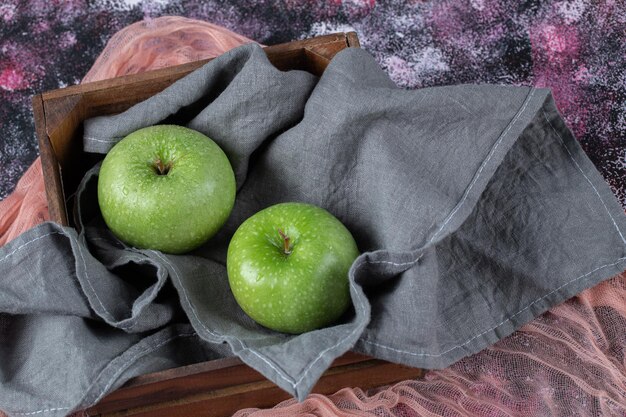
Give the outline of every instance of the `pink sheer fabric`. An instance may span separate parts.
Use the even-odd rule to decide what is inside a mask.
[[[108,42],[105,48],[83,79],[83,83],[132,74],[185,63],[217,56],[235,47],[253,41],[222,27],[206,22],[180,17],[167,16],[155,19],[140,21],[129,26],[116,33]]]
[[[6,198],[0,202],[0,247],[23,232],[36,225],[49,219],[48,209],[42,174],[42,168],[39,156],[35,161],[28,169],[19,181],[14,191]]]
[[[313,394],[301,404],[292,399],[268,410],[248,409],[237,412],[236,417],[305,416],[542,416],[550,415],[575,416],[626,416],[626,273],[623,273],[557,306],[491,347],[458,362],[447,369],[428,372],[423,380],[406,381],[368,393],[356,388],[347,388],[329,396]],[[164,67],[215,56],[250,40],[220,27],[204,22],[178,17],[165,17],[133,24],[114,35],[82,82],[87,82]],[[26,229],[48,218],[40,163],[38,159],[24,176],[14,193],[0,203],[0,246]]]
[[[423,380],[405,381],[369,395],[357,388],[346,388],[330,396],[312,395],[302,404],[290,399],[269,410],[248,409],[237,412],[235,417],[342,416],[408,417],[413,416],[473,416],[478,417],[525,416],[626,416],[626,371],[625,367],[626,327],[626,272],[602,283],[555,307],[496,344],[476,354],[463,359],[446,369],[428,372]]]

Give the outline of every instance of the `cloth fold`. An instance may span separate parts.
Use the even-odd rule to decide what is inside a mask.
[[[176,352],[190,362],[217,355],[234,354],[302,401],[331,361],[349,349],[412,366],[440,369],[493,343],[556,304],[626,268],[626,222],[621,207],[560,118],[548,89],[470,85],[406,91],[396,88],[367,52],[352,47],[337,54],[320,79],[300,71],[281,72],[272,67],[259,45],[244,45],[224,54],[157,95],[120,114],[85,121],[85,150],[104,153],[118,140],[137,128],[163,122],[184,124],[208,135],[225,150],[237,174],[238,192],[233,213],[222,230],[202,248],[181,257],[127,247],[105,228],[93,197],[98,166],[86,175],[77,194],[79,232],[48,223],[31,230],[0,250],[0,302],[1,332],[8,355],[18,355],[20,340],[79,321],[68,344],[82,352],[63,377],[78,376],[66,393],[50,392],[47,384],[64,381],[39,381],[30,373],[42,360],[53,364],[61,357],[56,349],[45,350],[45,342],[21,359],[29,366],[0,365],[3,382],[0,400],[15,415],[56,408],[52,416],[87,406],[131,376],[166,364],[156,361],[145,367],[132,346],[157,337],[152,346],[168,349],[169,340],[180,342]],[[276,333],[258,326],[239,309],[229,291],[224,264],[228,240],[239,224],[256,211],[282,201],[305,201],[328,209],[353,232],[362,254],[349,270],[353,310],[334,326],[297,336]],[[13,280],[26,274],[53,282],[56,292],[69,288],[84,308],[72,313],[53,310],[58,301],[50,294],[50,308],[40,314],[19,302],[25,295],[18,292],[8,296]],[[37,262],[23,246],[32,254],[46,253],[47,262]],[[83,358],[98,354],[100,367]],[[89,337],[77,344],[84,333],[99,338],[97,346]],[[56,258],[66,260],[53,269],[47,267]],[[200,338],[192,337],[188,326],[187,320]]]

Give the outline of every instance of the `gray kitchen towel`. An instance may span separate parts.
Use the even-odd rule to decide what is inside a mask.
[[[131,248],[116,239],[104,225],[95,200],[98,165],[85,176],[77,194],[77,230],[48,223],[35,227],[0,250],[0,407],[15,416],[41,414],[57,416],[90,405],[134,375],[225,355],[236,355],[290,393],[302,400],[334,358],[351,349],[395,362],[426,368],[442,368],[499,340],[554,305],[626,268],[626,220],[622,209],[559,115],[549,90],[523,87],[461,85],[408,91],[397,88],[366,51],[352,47],[337,54],[320,79],[301,71],[280,72],[271,66],[260,46],[248,44],[226,53],[151,98],[118,115],[94,118],[85,122],[84,150],[104,154],[126,134],[144,126],[166,123],[183,124],[207,134],[225,150],[236,172],[238,192],[233,211],[224,228],[203,247],[183,256]],[[258,326],[239,309],[228,287],[225,264],[227,243],[239,224],[258,210],[283,201],[304,201],[326,208],[351,230],[362,253],[349,273],[353,308],[334,326],[297,336],[281,334]]]

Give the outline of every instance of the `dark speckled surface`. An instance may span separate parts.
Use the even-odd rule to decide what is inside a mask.
[[[302,1],[288,0],[256,1],[235,0],[229,1],[136,0],[56,1],[45,0],[19,1],[5,0],[0,4],[0,198],[4,198],[14,187],[20,176],[38,154],[29,99],[34,93],[78,83],[112,34],[132,22],[164,15],[180,15],[219,24],[267,45],[337,31],[357,30],[363,47],[371,52],[399,86],[409,88],[464,83],[488,83],[541,86],[553,89],[559,109],[590,157],[626,208],[626,13],[626,3],[620,0],[514,1],[481,0],[459,1],[390,1],[356,0]]]

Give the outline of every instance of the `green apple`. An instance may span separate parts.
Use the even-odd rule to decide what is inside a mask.
[[[214,235],[227,219],[233,207],[236,189],[233,170],[227,157],[216,143],[200,132],[177,125],[157,125],[137,130],[124,138],[109,151],[101,165],[98,182],[98,202],[105,222],[117,237],[131,246],[158,250],[170,253],[184,253],[197,247]]]
[[[282,332],[296,334],[326,326],[337,320],[350,305],[348,271],[359,253],[354,239],[346,227],[328,211],[310,204],[290,202],[275,205],[260,211],[242,223],[232,238],[227,251],[227,270],[230,287],[240,307],[254,320],[265,327]]]

